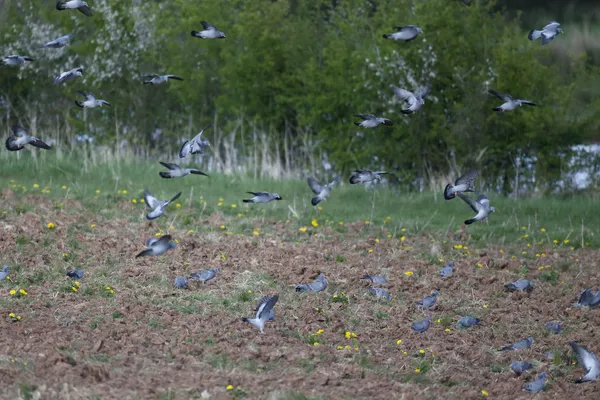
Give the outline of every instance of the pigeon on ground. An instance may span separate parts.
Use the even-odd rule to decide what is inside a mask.
[[[373,181],[381,181],[382,177],[380,176],[383,175],[388,174],[388,172],[382,171],[358,170],[354,170],[349,180],[349,183],[352,184],[365,183]]]
[[[80,0],[70,0],[68,1],[58,1],[56,5],[56,9],[60,11],[70,9],[78,9],[82,13],[89,17],[92,17],[92,12],[87,2]]]
[[[144,84],[149,84],[156,85],[164,83],[171,79],[182,81],[185,80],[175,75],[169,75],[148,74],[146,75],[141,76],[146,79],[143,83]]]
[[[399,88],[395,86],[391,86],[396,96],[406,103],[407,107],[402,109],[401,112],[404,114],[412,114],[419,110],[424,104],[424,97],[428,94],[429,90],[429,86],[425,86],[419,93],[415,94],[405,89]]]
[[[491,213],[495,212],[495,207],[491,207],[489,200],[485,195],[479,194],[476,200],[463,194],[459,192],[458,196],[470,206],[473,211],[477,213],[474,217],[463,222],[467,225],[469,225],[477,221],[480,221],[488,217]]]
[[[534,341],[533,337],[529,337],[527,338],[519,341],[513,344],[505,346],[499,349],[499,351],[517,350],[528,349],[529,349]]]
[[[5,265],[0,271],[0,281],[4,281],[7,277],[9,272],[9,267]]]
[[[73,36],[73,34],[67,34],[69,35],[62,36],[58,38],[48,42],[43,45],[42,48],[61,48],[66,46],[70,43],[69,42]]]
[[[54,79],[54,84],[59,84],[66,81],[74,80],[78,77],[81,77],[83,74],[83,68],[79,67],[65,72],[62,72],[59,76]]]
[[[475,317],[467,316],[465,317],[461,317],[458,322],[457,327],[458,328],[469,328],[474,326],[480,323],[480,319],[479,319]]]
[[[585,371],[585,375],[577,380],[576,383],[580,383],[589,381],[593,381],[597,380],[600,376],[600,362],[595,355],[584,347],[579,345],[573,341],[568,343],[576,354],[577,360],[579,364]]]
[[[147,241],[146,246],[149,248],[142,251],[136,255],[136,258],[144,256],[157,256],[162,254],[176,247],[176,244],[171,242],[173,236],[169,235],[164,235],[156,239],[152,238]]]
[[[583,307],[595,307],[600,305],[600,290],[596,291],[597,292],[592,292],[591,288],[587,288],[581,293],[576,306]]]
[[[311,189],[317,196],[311,199],[311,205],[315,206],[329,195],[334,185],[341,179],[339,175],[334,178],[332,182],[324,186],[321,185],[314,177],[310,176],[307,179],[308,184]]]
[[[522,374],[529,369],[533,367],[534,366],[530,363],[525,361],[513,361],[510,365],[510,369],[518,376]]]
[[[537,393],[543,390],[545,386],[545,380],[547,376],[547,372],[541,372],[535,380],[528,383],[523,386],[523,390],[529,392]]]
[[[396,32],[389,34],[384,34],[382,38],[398,41],[410,41],[416,38],[420,34],[422,33],[422,29],[413,25],[408,25],[404,26],[393,27],[396,29]]]
[[[391,295],[386,289],[382,288],[374,288],[370,287],[367,289],[377,297],[377,299],[381,298],[385,298],[389,301],[393,300]]]
[[[84,91],[76,91],[80,94],[86,98],[83,102],[75,101],[76,105],[81,108],[90,108],[101,107],[105,104],[109,106],[113,106],[108,102],[101,99],[97,99],[92,93]]]
[[[249,199],[247,199],[241,200],[245,203],[267,203],[274,200],[282,200],[281,196],[280,195],[276,193],[262,192],[246,192],[255,196]]]
[[[417,332],[422,333],[426,332],[429,329],[430,325],[430,316],[427,316],[424,320],[416,322],[411,325],[411,329]]]
[[[449,264],[442,268],[439,272],[441,277],[444,278],[452,277],[453,273],[454,260],[453,262],[452,260]]]
[[[219,31],[217,27],[205,21],[200,21],[203,27],[203,31],[191,31],[191,36],[196,37],[203,39],[222,39],[227,37],[224,32]]]
[[[191,140],[185,142],[180,150],[179,154],[179,158],[183,158],[190,154],[203,154],[203,148],[209,146],[209,142],[201,140],[202,135],[206,129],[210,128],[210,124],[203,129]]]
[[[489,93],[497,97],[505,103],[497,107],[493,108],[494,111],[498,111],[502,112],[514,110],[523,105],[536,106],[538,105],[528,100],[514,99],[511,95],[497,92],[493,90],[488,90]]]
[[[559,26],[561,24],[555,21],[551,21],[548,25],[544,26],[541,30],[531,30],[528,35],[528,40],[536,40],[542,37],[542,45],[549,44],[555,37],[564,32]]]
[[[67,272],[67,276],[73,279],[82,279],[84,276],[84,270],[71,270]]]
[[[204,285],[208,281],[213,279],[216,275],[219,270],[215,268],[211,269],[208,269],[193,273],[187,278],[189,279],[198,280],[202,282]]]
[[[421,300],[417,302],[416,303],[418,308],[423,309],[429,309],[433,306],[434,306],[437,300],[437,295],[438,297],[439,291],[437,290],[433,290],[431,295],[430,296],[426,296]]]
[[[174,281],[174,287],[177,288],[182,289],[187,288],[187,281],[185,277],[176,277]]]
[[[549,331],[555,334],[559,334],[563,329],[559,322],[548,322],[545,324],[545,328]]]
[[[306,291],[319,292],[323,291],[327,288],[328,281],[323,273],[320,273],[317,277],[312,283],[308,284],[300,284],[296,285],[295,290],[298,292],[308,292]]]
[[[265,322],[269,320],[274,318],[273,308],[278,300],[278,295],[268,295],[259,300],[258,304],[255,318],[242,318],[242,322],[249,322],[260,330],[261,334],[264,334],[264,330]]]
[[[146,215],[147,220],[152,220],[162,216],[169,204],[179,198],[182,192],[177,193],[171,200],[166,200],[160,201],[157,199],[146,189],[144,192],[144,199],[146,204],[152,211]]]
[[[530,293],[534,288],[534,283],[526,279],[522,278],[518,280],[504,285],[504,287],[507,291],[511,292],[515,291],[524,292]]]
[[[369,281],[374,284],[388,284],[389,282],[385,276],[379,275],[371,276],[367,274],[366,274],[360,279],[364,279]]]
[[[19,125],[12,126],[13,135],[9,136],[5,143],[7,150],[12,151],[17,151],[23,149],[26,144],[29,144],[36,147],[48,150],[51,147],[39,139],[29,135],[27,130],[23,127]]]
[[[30,57],[26,56],[13,55],[4,57],[0,63],[2,65],[13,66],[17,66],[22,65],[27,61],[34,61],[34,59]]]
[[[197,169],[183,168],[176,164],[171,163],[159,162],[160,164],[169,169],[169,171],[162,171],[158,174],[163,178],[167,179],[184,177],[190,174],[194,174],[208,176],[207,174]]]
[[[455,198],[457,193],[474,192],[474,186],[475,178],[478,173],[476,169],[461,176],[455,181],[454,186],[448,183],[444,191],[444,199],[449,200]]]
[[[393,126],[393,122],[389,119],[381,117],[377,117],[372,114],[357,114],[356,117],[360,118],[364,121],[360,122],[354,122],[355,125],[365,128],[374,128],[380,125]]]

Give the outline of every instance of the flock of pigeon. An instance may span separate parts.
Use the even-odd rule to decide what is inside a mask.
[[[469,205],[476,215],[464,222],[468,225],[483,220],[495,211],[487,197],[475,190],[475,179],[478,171],[472,171],[460,177],[453,184],[448,184],[444,191],[444,198],[449,201],[457,196]],[[594,381],[600,377],[600,363],[594,354],[576,343],[569,342],[586,374],[576,382]],[[278,300],[278,295],[267,295],[259,301],[254,318],[242,318],[246,322],[251,323],[264,334],[265,323],[274,319],[274,307]],[[17,125],[12,127],[13,134],[6,140],[6,148],[11,151],[22,150],[26,144],[48,150],[49,146],[41,140],[30,135],[24,127]],[[392,86],[393,93],[406,104],[401,113],[410,114],[417,112],[424,104],[424,99],[430,90],[428,85],[416,94],[405,89]],[[158,256],[177,246],[169,234],[147,240],[145,249],[135,257]],[[146,218],[151,221],[163,215],[169,204],[181,196],[181,191],[169,200],[159,200],[146,189],[143,196],[149,209]],[[309,186],[316,196],[311,199],[311,204],[315,206],[328,197],[341,176],[336,176],[334,180],[324,186],[311,176],[307,180]],[[190,154],[202,154],[210,144],[201,138],[208,126],[196,136],[182,145],[178,158],[184,158]],[[542,39],[542,46],[550,43],[562,30],[558,22],[552,22],[540,30],[532,30],[527,37],[531,40]],[[173,163],[159,162],[169,170],[158,173],[163,179],[181,178],[190,174],[209,176],[198,169],[180,167]],[[181,289],[186,288],[189,280],[197,280],[204,284],[216,277],[219,269],[208,269],[183,277],[176,277],[174,287]],[[489,89],[489,93],[499,98],[504,103],[493,109],[501,112],[512,111],[523,105],[536,106],[533,102],[515,98]],[[413,24],[395,28],[396,32],[382,36],[387,39],[398,41],[411,41],[424,32]],[[350,185],[381,181],[385,171],[354,170],[349,181]],[[92,16],[92,11],[87,2],[80,0],[58,1],[56,7],[59,11],[76,9],[88,17]],[[191,31],[191,36],[203,39],[223,39],[227,36],[211,24],[201,20],[203,31]],[[364,128],[375,128],[380,125],[393,126],[392,120],[369,114],[357,114],[363,120],[354,124]],[[328,280],[321,273],[312,283],[296,285],[296,292],[320,292],[326,290]],[[92,108],[112,105],[86,91],[77,91],[84,97],[85,101],[74,101],[80,108]],[[577,305],[593,307],[600,305],[600,291],[594,293],[587,288],[580,296]],[[266,192],[249,192],[253,198],[242,200],[246,203],[266,203],[283,198],[278,194]],[[145,74],[143,84],[157,85],[172,80],[184,80],[176,75]],[[524,279],[505,285],[506,290],[531,293],[534,283]],[[54,79],[55,84],[74,80],[83,75],[83,68],[79,67],[62,73]],[[537,378],[525,385],[523,389],[530,392],[538,392],[544,389],[547,374],[543,371]],[[439,291],[435,290],[416,304],[417,308],[427,311],[436,304]],[[13,55],[3,58],[2,65],[18,66],[35,60],[28,56]],[[68,34],[44,44],[42,48],[59,48],[67,46],[73,35]],[[498,351],[526,349],[531,347],[534,338],[529,337],[503,348]],[[425,319],[411,324],[412,331],[422,333],[429,329],[431,318],[428,314]],[[480,319],[467,315],[458,321],[458,328],[469,328],[479,324]],[[523,361],[515,361],[509,367],[518,375],[533,367],[531,363]],[[391,300],[393,296],[383,287],[369,287],[369,291],[379,298]],[[375,285],[389,283],[385,277],[364,275],[364,279]],[[452,276],[454,261],[440,270],[440,276],[445,279]],[[563,327],[557,322],[548,322],[545,328],[554,333],[559,333]],[[70,278],[81,279],[84,275],[83,270],[74,270],[67,273]],[[4,280],[9,272],[6,266],[0,272],[0,281]],[[466,196],[467,191],[478,194],[476,199]],[[469,0],[459,0],[466,5],[470,5]]]

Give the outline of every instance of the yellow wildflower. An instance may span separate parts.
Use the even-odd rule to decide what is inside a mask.
[[[343,350],[343,346],[340,345],[338,346],[337,347],[338,350]]]
[[[311,221],[311,225],[314,227],[318,227],[319,225],[316,219],[314,219]]]
[[[484,396],[488,396],[490,394],[485,390],[481,390],[481,394]]]
[[[390,235],[389,233],[387,236],[388,239],[392,237],[391,233]]]
[[[558,244],[558,240],[556,239],[554,239],[553,242],[554,244]]]
[[[376,238],[375,242],[378,243],[380,242],[379,238]]]
[[[254,236],[259,236],[260,234],[258,230],[254,230],[253,233]]]
[[[504,250],[501,249],[500,252],[502,255],[504,252]]]
[[[9,315],[9,317],[14,318],[15,318],[15,314],[11,312]]]
[[[73,292],[77,292],[79,290],[75,287],[72,287]]]
[[[226,388],[226,390],[230,391],[233,390],[234,387],[232,385],[228,385]]]
[[[400,241],[405,241],[406,237],[405,239],[405,236],[401,236]]]
[[[544,233],[546,232],[546,229],[545,228],[541,228],[541,232]]]
[[[313,345],[315,347],[319,346],[319,343],[318,342],[314,342]]]
[[[19,316],[18,314],[16,317],[17,320],[20,320],[21,318],[20,314]]]
[[[351,337],[351,332],[347,331],[345,333],[345,337],[348,339],[352,338]]]
[[[35,188],[39,188],[39,185],[36,183],[34,183],[33,187]]]
[[[48,230],[49,229],[53,229],[55,228],[55,224],[53,222],[49,222],[47,225]]]
[[[412,276],[413,274],[413,272],[411,271],[406,271],[405,274],[407,276]]]
[[[342,222],[341,220],[338,224],[341,226],[345,225],[344,224],[343,220]]]
[[[142,203],[145,203],[145,200],[144,199],[140,199],[141,204]]]
[[[415,370],[416,373],[420,373],[422,371],[418,368],[416,369]]]
[[[67,188],[67,186],[63,185],[62,188],[64,190],[68,189]]]
[[[350,345],[346,345],[345,348],[345,349],[349,349],[347,350],[351,349],[351,346]]]
[[[100,194],[100,190],[96,190],[95,192],[96,194]]]
[[[405,233],[403,232],[406,232],[406,230],[407,229],[403,228],[402,227],[401,232]]]
[[[91,228],[95,228],[96,226],[96,224],[91,224]]]
[[[181,208],[181,204],[180,203],[176,203],[176,208]]]
[[[459,245],[454,245],[454,248],[457,249],[461,249],[463,248],[462,244],[457,244]]]
[[[308,228],[306,227],[302,227],[298,229],[300,230],[298,231],[302,232],[306,232]]]
[[[238,207],[237,206],[236,204],[232,204],[231,207],[232,208],[234,209]]]
[[[448,327],[447,329],[446,327],[445,332],[451,332],[451,331]]]
[[[419,351],[420,354],[424,354],[426,352],[422,349],[420,350]]]
[[[220,207],[222,206],[222,202],[218,202],[217,206]]]
[[[477,263],[477,267],[481,268],[482,266],[482,264],[481,263]]]
[[[220,228],[221,229],[225,229],[226,228],[225,225],[221,225]]]
[[[369,248],[368,253],[373,253],[373,251],[374,250],[370,249]]]
[[[396,342],[397,345],[401,344],[402,342],[401,338],[400,340],[399,338]]]
[[[20,289],[19,292],[19,293],[23,295],[27,295],[28,294],[24,289]]]
[[[241,217],[244,215],[242,213],[238,213],[237,216],[237,217]]]
[[[13,289],[9,291],[10,295],[15,295],[16,293],[17,292]]]
[[[569,242],[568,238],[567,240],[566,238],[563,242],[564,244],[568,244]]]

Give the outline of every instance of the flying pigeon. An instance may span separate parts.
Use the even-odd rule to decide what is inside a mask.
[[[364,279],[369,281],[374,284],[387,284],[390,282],[384,276],[380,275],[371,276],[367,274],[366,274],[360,279]]]
[[[529,369],[533,367],[534,366],[530,363],[525,361],[513,361],[510,365],[510,369],[518,376],[522,374]]]
[[[479,319],[475,317],[467,316],[465,317],[461,317],[458,322],[457,327],[458,328],[469,328],[474,326],[480,323],[480,319]]]
[[[489,93],[497,97],[505,103],[497,107],[493,108],[494,111],[498,111],[502,112],[515,110],[517,108],[523,105],[536,106],[538,105],[528,100],[517,99],[513,99],[512,95],[497,92],[493,90],[488,90]]]
[[[179,153],[179,157],[182,158],[186,157],[189,154],[196,154],[198,153],[203,154],[203,148],[209,146],[209,141],[202,141],[201,138],[202,135],[206,129],[210,128],[210,124],[203,129],[191,140],[184,143]]]
[[[545,324],[545,328],[549,331],[555,334],[559,334],[562,330],[563,329],[560,323],[554,322],[548,322]]]
[[[524,292],[530,293],[533,290],[534,286],[533,282],[530,281],[522,278],[514,282],[509,283],[504,285],[504,286],[506,290],[511,292],[515,291]]]
[[[332,182],[324,186],[321,185],[314,177],[310,176],[307,179],[308,184],[311,189],[317,196],[311,199],[311,205],[315,206],[329,195],[334,185],[341,179],[339,175],[334,178]]]
[[[476,169],[461,176],[455,181],[454,186],[448,183],[444,191],[444,199],[449,200],[455,198],[457,193],[474,192],[474,184],[475,178],[478,173]]]
[[[62,72],[59,76],[54,79],[54,84],[59,84],[66,81],[74,80],[78,77],[82,76],[83,74],[83,68],[79,67],[81,68],[77,68],[64,72]]]
[[[408,25],[404,26],[394,27],[396,30],[396,32],[389,34],[384,34],[382,38],[398,41],[410,41],[414,39],[421,33],[422,33],[422,29],[413,25]]]
[[[411,325],[411,329],[417,332],[422,333],[426,332],[429,329],[430,325],[430,316],[426,316],[425,320],[419,321],[416,322]]]
[[[16,66],[22,65],[27,61],[34,61],[34,59],[32,58],[27,56],[11,55],[12,56],[8,56],[4,57],[0,63],[1,65]]]
[[[372,114],[357,114],[356,117],[360,118],[364,121],[360,122],[354,122],[355,126],[360,126],[364,128],[374,128],[380,126],[378,125],[392,126],[393,122],[387,118],[377,117]]]
[[[389,301],[393,300],[391,295],[386,289],[382,288],[375,288],[369,287],[368,290],[375,295],[377,299],[381,298],[385,298]]]
[[[323,273],[320,273],[317,277],[312,283],[308,284],[300,284],[296,285],[295,290],[298,292],[308,292],[306,291],[319,292],[323,291],[327,288],[328,281]]]
[[[459,192],[458,196],[470,206],[473,211],[477,213],[474,217],[463,222],[467,225],[469,225],[477,221],[483,220],[488,217],[491,213],[495,212],[495,208],[490,206],[489,199],[485,195],[481,194],[478,196],[476,200],[463,194]]]
[[[160,164],[169,169],[169,171],[162,171],[158,174],[163,178],[167,179],[183,177],[192,174],[203,175],[208,177],[209,175],[197,169],[183,168],[176,164],[171,163],[159,162]]]
[[[560,23],[553,21],[548,24],[549,25],[544,26],[541,30],[531,30],[528,35],[528,40],[536,40],[542,37],[542,45],[549,44],[555,37],[564,32],[560,27],[559,29]]]
[[[259,300],[258,304],[255,318],[242,318],[242,322],[249,322],[260,330],[261,334],[264,334],[264,330],[265,322],[273,318],[274,319],[273,308],[278,300],[278,295],[268,295]]]
[[[71,278],[74,279],[82,279],[84,276],[84,270],[69,270],[66,275]]]
[[[591,288],[587,288],[581,293],[576,306],[583,307],[587,306],[590,307],[595,307],[600,305],[600,290],[593,293],[592,292]]]
[[[537,393],[543,390],[545,386],[545,379],[547,376],[547,372],[543,372],[538,375],[537,379],[528,383],[523,386],[523,390],[529,392]]]
[[[4,281],[7,278],[9,270],[9,267],[5,265],[0,271],[0,281]]]
[[[68,9],[78,9],[82,13],[89,17],[92,17],[92,12],[87,3],[87,2],[80,0],[71,0],[67,1],[58,1],[56,5],[56,9],[60,11]]]
[[[78,107],[85,108],[90,108],[101,107],[105,104],[112,107],[110,103],[106,101],[101,99],[97,99],[92,93],[84,91],[76,91],[80,94],[86,98],[83,102],[75,101],[75,103]]]
[[[274,200],[282,200],[281,196],[280,195],[276,193],[262,192],[246,192],[253,195],[253,196],[255,196],[250,199],[243,199],[242,201],[245,203],[267,203]]]
[[[410,114],[414,113],[420,109],[424,104],[424,97],[428,94],[429,90],[429,86],[425,86],[417,95],[405,89],[399,88],[395,86],[391,86],[396,96],[406,103],[407,107],[402,109],[401,112],[404,114]]]
[[[437,290],[433,290],[432,294],[430,296],[426,296],[421,300],[417,302],[416,303],[418,308],[423,309],[429,309],[433,306],[434,306],[437,300],[437,295],[438,297],[439,291]]]
[[[153,238],[149,239],[146,243],[146,247],[150,247],[142,251],[136,255],[136,258],[144,256],[157,256],[162,254],[176,247],[176,244],[171,242],[172,238],[171,235],[163,235],[157,239]]]
[[[166,209],[169,204],[179,198],[182,192],[177,193],[171,200],[158,201],[147,189],[144,192],[144,199],[146,204],[152,211],[146,215],[147,220],[152,220],[162,216]]]
[[[595,355],[584,347],[579,345],[573,341],[568,343],[576,354],[577,360],[579,364],[584,370],[586,374],[582,377],[577,380],[576,383],[580,383],[589,381],[593,381],[597,380],[600,376],[600,362]]]
[[[441,277],[444,278],[452,277],[453,273],[454,260],[453,262],[452,260],[449,264],[442,268],[439,272]]]
[[[174,287],[176,288],[183,289],[187,288],[187,281],[185,277],[176,277],[174,281]]]
[[[7,150],[12,151],[17,151],[23,149],[26,144],[29,144],[36,147],[48,150],[51,147],[39,139],[29,135],[27,130],[23,127],[19,125],[12,126],[13,135],[9,136],[5,143]]]
[[[388,174],[388,172],[382,171],[358,170],[354,170],[352,174],[349,181],[350,184],[365,183],[373,181],[381,181],[382,178],[381,175]]]
[[[513,344],[505,346],[499,349],[499,351],[516,350],[529,349],[534,341],[533,337],[529,337],[527,338],[519,341]]]
[[[198,280],[202,282],[204,285],[208,281],[213,279],[216,275],[218,271],[218,269],[207,269],[201,271],[190,274],[191,275],[187,278],[189,279]]]
[[[171,79],[182,81],[183,81],[183,79],[175,75],[164,75],[152,74],[149,74],[141,76],[146,79],[143,83],[144,84],[149,84],[156,85],[164,83]]]
[[[43,45],[42,48],[60,48],[64,47],[68,45],[70,40],[73,36],[73,34],[67,34],[69,35],[62,36],[58,38],[48,42]]]
[[[219,31],[217,27],[205,21],[200,21],[203,27],[203,31],[191,31],[191,36],[196,37],[203,39],[222,39],[227,37],[224,32]]]

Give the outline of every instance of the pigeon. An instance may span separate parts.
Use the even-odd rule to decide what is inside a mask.
[[[559,334],[563,329],[559,322],[548,322],[545,324],[545,328],[549,331],[555,334]]]
[[[372,114],[357,114],[356,117],[360,118],[364,121],[360,122],[354,122],[355,126],[360,126],[364,128],[375,128],[381,125],[389,126],[393,126],[393,122],[387,118],[377,117]]]
[[[209,146],[209,141],[202,141],[201,138],[202,135],[206,129],[210,128],[210,124],[203,129],[191,140],[185,142],[180,150],[179,154],[179,158],[183,158],[190,154],[196,154],[198,153],[203,154],[203,147]]]
[[[324,186],[321,185],[314,177],[310,176],[307,179],[308,184],[311,189],[317,196],[311,199],[311,205],[315,206],[329,195],[334,185],[341,179],[339,175],[334,178],[332,182]]]
[[[264,334],[264,330],[265,322],[269,320],[274,318],[273,308],[278,300],[278,295],[268,295],[259,300],[256,312],[256,318],[242,318],[242,322],[249,322],[260,330],[261,334]]]
[[[192,174],[203,175],[208,177],[209,175],[197,169],[183,168],[176,164],[171,163],[159,162],[160,164],[169,169],[169,171],[162,171],[158,174],[163,178],[167,179],[183,177]]]
[[[246,192],[255,196],[249,199],[247,199],[241,200],[245,203],[267,203],[274,200],[282,200],[281,196],[280,195],[276,193],[262,192]]]
[[[471,4],[469,0],[460,0],[461,2],[467,6],[470,6]]]
[[[525,361],[513,361],[510,365],[510,369],[518,376],[522,374],[529,369],[533,367],[534,366],[530,363]]]
[[[586,347],[581,346],[574,342],[569,342],[569,344],[573,350],[576,354],[577,360],[579,364],[584,370],[586,374],[582,377],[577,380],[576,383],[580,383],[589,381],[593,381],[597,380],[600,376],[600,362],[595,355],[585,348]]]
[[[592,292],[591,288],[587,288],[581,293],[576,305],[580,307],[584,307],[586,306],[591,307],[595,307],[600,305],[600,290],[593,293]]]
[[[457,327],[458,328],[469,328],[474,326],[480,323],[480,319],[479,319],[475,317],[467,316],[465,317],[461,317],[458,322]]]
[[[455,181],[454,186],[450,184],[447,184],[444,190],[444,199],[449,200],[455,198],[457,193],[474,192],[474,184],[475,178],[479,171],[473,170],[461,176]]]
[[[308,292],[306,291],[319,292],[323,291],[327,288],[328,281],[323,273],[320,273],[317,277],[312,283],[308,284],[298,284],[295,288],[296,292]]]
[[[537,393],[543,390],[545,386],[545,378],[547,377],[547,373],[545,372],[541,372],[535,380],[528,383],[523,386],[523,390],[529,392]]]
[[[493,90],[488,90],[489,93],[497,97],[505,103],[492,109],[495,111],[503,112],[508,111],[512,111],[519,107],[523,105],[536,106],[538,105],[528,100],[517,99],[513,99],[512,95],[497,92]]]
[[[430,316],[426,316],[425,320],[419,321],[416,322],[411,325],[411,329],[417,332],[422,333],[426,332],[429,329],[430,325]]]
[[[174,287],[179,289],[183,289],[187,288],[187,281],[185,277],[176,277],[174,281]]]
[[[12,66],[16,66],[23,65],[25,62],[30,61],[34,61],[34,59],[30,57],[26,56],[13,55],[4,57],[0,63],[2,65]]]
[[[74,80],[78,77],[82,76],[83,74],[83,68],[79,67],[65,72],[62,72],[59,76],[54,79],[54,84],[59,84],[66,81]]]
[[[223,39],[227,37],[224,32],[219,31],[217,27],[205,21],[200,21],[203,27],[203,31],[191,31],[191,36],[196,37],[203,39]]]
[[[453,273],[454,260],[453,262],[452,260],[449,264],[442,268],[439,272],[441,277],[444,278],[452,277]]]
[[[374,288],[370,287],[367,289],[377,297],[377,299],[381,298],[385,298],[389,301],[393,300],[391,295],[386,289],[382,288]]]
[[[423,309],[429,309],[433,306],[434,306],[437,300],[437,296],[440,292],[438,290],[434,290],[430,296],[426,296],[421,300],[417,302],[416,303],[418,308]]]
[[[531,30],[528,35],[528,39],[532,41],[537,39],[542,38],[542,45],[549,44],[555,37],[564,32],[559,26],[561,24],[555,21],[551,21],[548,25],[544,26],[541,30]]]
[[[495,212],[495,208],[490,206],[489,199],[485,195],[481,194],[478,196],[476,200],[463,194],[459,192],[458,196],[470,206],[473,211],[477,213],[474,217],[463,222],[467,225],[469,225],[477,221],[480,221],[488,217],[491,213]]]
[[[9,136],[5,143],[7,150],[12,151],[17,151],[23,149],[26,144],[29,144],[36,147],[48,150],[51,147],[39,139],[29,135],[27,130],[23,127],[19,125],[12,126],[13,135]]]
[[[413,25],[408,25],[404,26],[394,27],[396,30],[396,32],[389,34],[384,34],[382,38],[398,41],[410,41],[414,39],[421,33],[422,33],[422,29]]]
[[[395,86],[391,86],[396,96],[406,103],[408,106],[400,111],[404,114],[412,114],[419,110],[423,106],[424,102],[424,97],[428,94],[429,90],[429,86],[425,86],[417,95],[405,89],[399,88]]]
[[[214,268],[212,269],[208,269],[193,273],[187,278],[189,279],[198,280],[202,282],[204,285],[208,281],[213,279],[216,275],[219,270]]]
[[[505,289],[510,292],[516,291],[529,293],[533,290],[534,286],[533,282],[523,278],[513,282],[504,285]]]
[[[183,81],[183,79],[175,75],[169,75],[147,74],[148,75],[143,75],[143,78],[147,79],[142,83],[145,84],[149,84],[156,85],[164,83],[171,79],[182,81]]]
[[[9,270],[9,267],[5,265],[0,271],[0,282],[5,280],[7,278]]]
[[[179,198],[182,192],[177,193],[171,200],[158,201],[147,189],[144,192],[144,200],[147,205],[152,211],[146,215],[147,220],[152,220],[162,216],[166,209],[169,204]]]
[[[350,176],[349,183],[352,184],[365,183],[373,181],[381,181],[382,177],[380,176],[383,175],[388,174],[388,172],[382,171],[358,170],[354,170],[351,177]]]
[[[164,235],[156,239],[154,238],[150,239],[146,242],[146,246],[150,248],[141,251],[136,257],[137,258],[144,256],[155,256],[160,255],[176,247],[176,244],[171,242],[172,238],[171,235]]]
[[[71,278],[76,279],[82,279],[84,276],[84,270],[69,270],[66,275]]]
[[[73,34],[67,34],[69,35],[62,36],[58,38],[48,42],[43,45],[42,48],[61,48],[66,46],[70,43],[69,42],[73,36]]]
[[[56,9],[60,11],[70,9],[78,9],[82,13],[89,17],[92,17],[92,12],[87,2],[80,0],[70,0],[68,1],[58,1],[56,5]]]
[[[371,276],[367,274],[366,274],[360,279],[364,279],[369,281],[374,284],[387,284],[390,282],[384,276],[380,275]]]
[[[516,350],[529,349],[534,341],[533,337],[529,337],[527,338],[519,341],[513,344],[505,346],[499,349],[499,351]]]
[[[85,108],[90,108],[101,107],[105,104],[112,107],[110,103],[106,101],[101,99],[97,99],[92,93],[84,91],[76,91],[80,94],[86,98],[83,102],[75,101],[75,103],[78,107]]]

